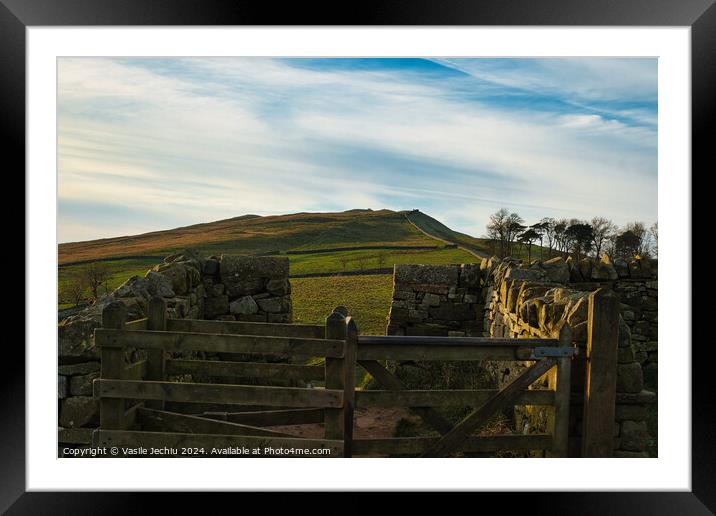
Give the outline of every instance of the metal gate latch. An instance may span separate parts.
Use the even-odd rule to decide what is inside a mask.
[[[534,347],[531,358],[560,358],[571,357],[577,354],[577,348],[571,347]]]

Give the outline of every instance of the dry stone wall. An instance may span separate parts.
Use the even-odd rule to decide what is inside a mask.
[[[394,266],[393,289],[393,298],[390,310],[387,335],[467,336],[482,334],[482,316],[484,307],[481,291],[481,273],[479,265],[471,264],[435,266],[427,265],[398,265]]]
[[[146,317],[149,302],[154,295],[166,299],[168,318],[182,318],[291,323],[292,319],[291,291],[288,258],[224,255],[205,258],[195,251],[186,250],[167,257],[143,276],[133,276],[112,292],[98,300],[95,304],[60,322],[58,326],[58,389],[59,439],[60,449],[87,446],[91,441],[91,435],[99,420],[99,405],[92,395],[92,381],[100,375],[100,351],[94,346],[93,332],[101,325],[102,310],[112,302],[119,301],[127,307],[129,321]]]
[[[612,289],[619,298],[621,315],[625,323],[629,328],[636,361],[642,365],[645,384],[653,388],[657,386],[658,366],[658,260],[646,258],[637,258],[627,261],[618,259],[612,263],[606,258],[598,262],[587,258],[574,265],[570,259],[566,260],[570,268],[570,284],[580,288],[593,289],[604,287]]]
[[[648,406],[656,401],[656,396],[645,389],[645,371],[653,371],[653,386],[656,382],[658,321],[657,316],[657,260],[635,259],[630,262],[584,259],[577,262],[559,257],[526,265],[509,258],[502,260],[494,257],[475,264],[436,266],[395,266],[393,296],[387,330],[388,335],[409,335],[488,336],[512,338],[555,338],[564,323],[572,326],[575,345],[582,349],[573,362],[572,385],[573,399],[581,400],[585,372],[584,349],[586,345],[589,293],[601,288],[610,290],[620,299],[619,340],[617,375],[617,401],[614,430],[615,456],[638,457],[646,455]],[[551,410],[535,407],[517,407],[514,420],[520,432],[539,433],[551,430]],[[520,374],[532,362],[484,362],[480,367],[489,374],[491,386],[504,386]],[[464,370],[442,369],[436,374],[421,365],[420,377],[410,374],[408,365],[396,368],[396,372],[409,387],[432,388],[436,382],[424,377],[427,370],[444,384],[447,377]],[[570,454],[577,455],[580,442],[582,407],[577,401],[570,412]],[[541,380],[544,385],[554,387],[555,379],[553,371]],[[479,377],[479,371],[471,371],[474,377]]]
[[[580,349],[573,362],[571,388],[574,400],[580,400],[584,392],[585,356],[589,295],[593,288],[611,288],[607,283],[570,282],[567,287],[562,281],[569,273],[573,280],[569,259],[556,258],[543,262],[536,262],[526,268],[515,261],[491,259],[486,265],[486,300],[485,329],[488,336],[515,338],[555,338],[563,324],[567,323],[572,327],[574,344]],[[614,433],[615,456],[626,457],[646,456],[647,432],[647,406],[656,401],[655,394],[645,390],[642,367],[636,357],[630,328],[624,319],[623,310],[619,320],[619,340],[617,374],[617,400]],[[515,407],[516,427],[523,433],[538,433],[551,431],[551,410],[535,407]],[[486,364],[500,388],[510,382],[529,366],[531,362],[492,362]],[[570,411],[570,455],[578,455],[581,432],[582,404],[576,401]],[[554,371],[542,380],[543,385],[553,387],[555,382]],[[604,262],[597,266],[605,268]]]

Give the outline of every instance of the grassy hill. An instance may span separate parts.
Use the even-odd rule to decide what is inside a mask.
[[[252,254],[280,251],[342,247],[393,245],[433,245],[440,244],[406,222],[403,212],[387,210],[352,210],[338,213],[301,213],[286,215],[261,217],[250,215],[213,222],[136,235],[60,244],[59,249],[59,264],[81,261],[123,257],[132,257],[153,255],[164,256],[178,250],[189,247],[213,254],[225,253]]]
[[[426,214],[418,212],[399,212],[388,210],[352,210],[338,213],[304,213],[264,217],[249,215],[220,221],[137,235],[63,244],[59,246],[59,289],[70,280],[72,272],[93,261],[103,261],[112,273],[107,287],[113,290],[132,275],[142,275],[165,256],[183,248],[192,247],[206,254],[280,254],[289,257],[291,275],[325,274],[376,269],[392,269],[394,264],[440,264],[476,262],[478,258],[473,254],[445,244],[450,241],[472,250],[481,249],[479,240],[452,230]],[[363,333],[384,333],[393,280],[389,274],[352,276],[293,279],[294,319],[298,322],[321,323],[334,306],[343,303],[359,315]],[[60,299],[60,308],[69,306]]]
[[[476,238],[466,234],[454,231],[437,220],[424,213],[417,210],[408,212],[404,212],[408,221],[424,232],[447,242],[455,243],[464,248],[481,256],[488,256],[490,251],[488,243],[483,239]]]

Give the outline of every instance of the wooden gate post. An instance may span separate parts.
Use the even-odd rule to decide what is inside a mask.
[[[551,457],[567,457],[568,451],[569,427],[569,413],[571,386],[571,366],[572,356],[557,359],[557,370],[554,408],[555,406],[553,437],[553,444],[551,452]],[[559,332],[559,347],[572,347],[573,330],[570,325],[565,322]]]
[[[100,430],[123,430],[125,401],[124,399],[100,398]],[[124,365],[124,348],[120,346],[115,347],[101,346],[101,379],[120,379]],[[102,328],[123,330],[127,316],[127,310],[125,304],[115,301],[106,306],[102,312]]]
[[[146,351],[147,355],[146,380],[161,381],[165,381],[165,361],[166,355],[164,349],[150,349]],[[166,331],[166,301],[160,297],[153,297],[149,303],[148,311],[147,330],[156,331]],[[162,410],[164,407],[164,401],[156,400],[146,400],[145,405],[149,408]]]
[[[612,457],[614,440],[613,435],[615,416],[619,313],[618,301],[613,293],[601,288],[589,295],[585,383],[582,428],[582,456],[591,458],[604,457]]]
[[[344,391],[346,378],[344,373],[345,351],[344,356],[339,358],[329,357],[325,357],[325,388]],[[344,419],[343,408],[338,409],[325,409],[324,414],[324,424],[325,438],[343,440],[344,436]],[[337,309],[327,317],[326,321],[325,338],[346,341],[346,316]]]
[[[358,329],[354,319],[351,317],[346,318],[346,334],[344,358],[343,363],[344,385],[343,422],[344,457],[352,457],[353,424],[353,420],[355,403],[355,373],[357,365],[357,357]]]

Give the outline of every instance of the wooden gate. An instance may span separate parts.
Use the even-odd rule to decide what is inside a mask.
[[[167,319],[164,301],[158,297],[150,302],[149,317],[125,324],[126,310],[121,303],[113,303],[103,311],[103,327],[95,332],[96,345],[101,349],[101,376],[94,382],[94,394],[100,401],[100,428],[94,434],[93,445],[123,449],[171,448],[180,455],[213,455],[208,450],[265,449],[296,449],[294,456],[410,455],[428,457],[450,456],[458,452],[494,452],[500,450],[548,450],[552,456],[567,456],[571,362],[575,350],[571,341],[571,329],[565,325],[556,339],[511,339],[454,337],[358,336],[357,326],[344,307],[337,307],[323,326]],[[534,363],[502,390],[408,390],[381,362],[406,360],[433,361],[529,361]],[[440,437],[353,438],[353,412],[355,407],[407,407],[438,433]],[[516,405],[554,406],[554,431],[550,434],[478,436],[474,434],[496,411]],[[236,353],[255,355],[279,355],[292,361],[318,357],[326,359],[324,365],[211,360],[172,356],[185,352]],[[195,375],[214,378],[277,379],[322,383],[321,387],[298,387],[167,381],[177,375]],[[324,423],[324,439],[308,439],[273,430],[272,426]],[[473,406],[475,411],[453,426],[435,408],[449,405]],[[355,385],[356,366],[364,367],[386,390],[356,390]],[[554,367],[558,368],[556,389],[529,389],[532,384]],[[168,404],[211,404],[210,409],[191,413],[167,408]],[[146,350],[146,359],[126,364],[127,358],[135,349]],[[230,409],[242,405],[243,412]]]
[[[358,342],[358,361],[386,390],[357,391],[356,396],[357,407],[382,407],[393,406],[408,407],[428,425],[438,433],[441,437],[420,437],[354,440],[354,453],[416,454],[425,457],[438,457],[449,456],[457,452],[494,452],[500,450],[549,450],[552,456],[563,457],[567,455],[571,361],[575,351],[571,343],[571,329],[564,325],[558,339],[509,339],[462,337],[448,337],[360,336]],[[480,361],[530,361],[535,362],[509,385],[500,390],[407,390],[397,377],[387,370],[378,360],[461,361],[475,360]],[[516,405],[553,405],[555,412],[553,434],[477,436],[473,434],[497,411]],[[463,405],[476,407],[472,413],[454,426],[434,408],[448,405]],[[529,386],[554,367],[558,368],[556,389],[529,390]]]
[[[100,428],[93,434],[93,444],[111,449],[113,456],[143,450],[170,448],[173,456],[209,455],[220,456],[225,452],[235,455],[238,450],[260,450],[263,457],[266,450],[291,450],[290,456],[335,456],[350,455],[351,431],[352,414],[355,368],[347,365],[351,361],[355,364],[356,327],[352,319],[337,313],[331,315],[325,328],[320,326],[166,319],[164,299],[156,298],[151,301],[148,318],[125,324],[126,310],[120,302],[109,305],[103,312],[103,328],[95,330],[95,341],[101,352],[101,376],[94,381],[94,396],[100,400]],[[167,381],[167,375],[194,374],[213,377],[270,378],[325,381],[325,388],[287,387]],[[174,358],[170,355],[187,352],[236,353],[255,355],[278,355],[292,359],[314,357],[325,357],[325,367],[286,363],[244,362]],[[224,413],[224,421],[217,419],[217,413],[189,414],[164,409],[167,403],[213,404],[219,407],[240,405],[259,406],[261,411],[243,413],[243,420],[254,424],[238,423]],[[264,427],[270,425],[317,421],[325,419],[325,439],[303,439]],[[135,350],[146,350],[146,359],[125,365],[127,356]]]

